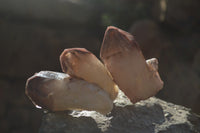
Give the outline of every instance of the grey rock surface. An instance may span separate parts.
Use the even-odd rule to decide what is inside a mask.
[[[200,133],[200,117],[192,113],[189,109],[182,106],[172,104],[156,98],[154,97],[148,99],[137,103],[133,105],[121,91],[118,97],[114,102],[115,105],[111,113],[110,113],[105,116],[98,113],[94,111],[79,111],[52,113],[50,112],[45,114],[43,118],[42,124],[39,131],[41,133]]]

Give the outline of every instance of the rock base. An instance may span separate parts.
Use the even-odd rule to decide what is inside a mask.
[[[44,115],[42,124],[39,132],[42,133],[102,133],[200,133],[200,117],[192,113],[191,113],[190,109],[186,108],[182,106],[172,104],[156,98],[154,97],[148,99],[137,103],[133,105],[126,97],[121,91],[118,97],[115,101],[115,106],[111,112],[105,116],[97,112],[93,111],[78,111],[66,112],[52,113],[48,113]]]

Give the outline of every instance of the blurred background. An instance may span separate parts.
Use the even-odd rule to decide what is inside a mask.
[[[200,115],[200,0],[120,0],[0,0],[0,56],[1,60],[0,71],[0,132],[19,133],[33,133],[38,132],[42,119],[43,111],[35,108],[34,106],[24,93],[26,80],[36,72],[43,70],[62,71],[59,62],[59,55],[65,48],[76,47],[83,47],[89,50],[99,57],[100,47],[106,27],[110,25],[116,26],[133,34],[140,45],[146,59],[154,57],[158,58],[159,62],[159,70],[161,77],[165,83],[163,90],[158,93],[155,97],[177,104],[183,105],[190,108]]]

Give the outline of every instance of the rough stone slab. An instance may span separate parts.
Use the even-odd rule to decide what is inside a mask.
[[[43,120],[41,127],[39,131],[41,133],[200,133],[200,117],[192,113],[191,113],[190,109],[183,107],[184,106],[175,105],[153,97],[143,101],[139,102],[134,105],[128,100],[124,94],[120,92],[119,96],[115,101],[115,106],[111,113],[105,116],[98,113],[94,111],[76,111],[68,112],[52,113],[48,113],[44,115]]]

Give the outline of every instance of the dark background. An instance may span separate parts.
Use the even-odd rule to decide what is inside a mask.
[[[37,132],[42,119],[43,111],[35,108],[24,92],[25,88],[26,79],[31,76],[36,72],[43,70],[61,71],[59,60],[59,55],[65,48],[76,47],[85,47],[99,57],[100,46],[103,38],[104,32],[107,26],[112,25],[116,26],[133,34],[140,45],[142,49],[146,59],[154,57],[159,58],[159,70],[161,77],[165,83],[164,88],[156,96],[167,101],[185,106],[191,108],[195,112],[200,114],[200,24],[200,0],[104,0],[0,0],[0,56],[1,60],[0,67],[0,132],[18,133]]]

